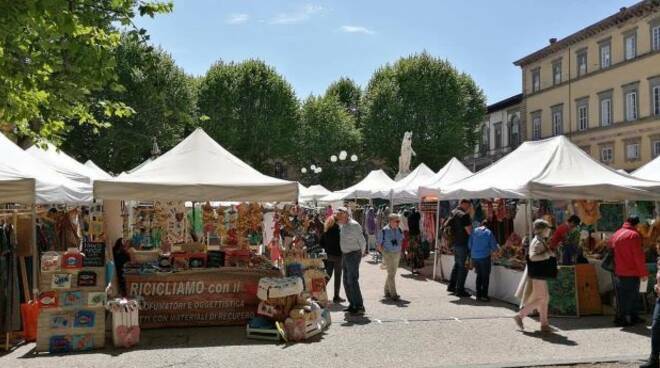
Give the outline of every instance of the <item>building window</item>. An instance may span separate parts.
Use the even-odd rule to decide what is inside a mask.
[[[536,92],[540,91],[541,84],[540,73],[540,68],[535,68],[537,69],[532,70],[532,92]]]
[[[513,148],[517,148],[520,143],[520,120],[517,115],[513,115],[511,118],[510,125],[510,136],[509,145]]]
[[[562,65],[561,60],[557,60],[559,61],[555,61],[552,65],[553,77],[553,85],[557,85],[561,83],[562,79]]]
[[[563,105],[559,105],[551,107],[552,113],[551,112],[552,121],[552,135],[557,136],[563,134]]]
[[[489,138],[489,131],[487,123],[483,126],[482,131],[481,147],[481,150],[480,150],[482,154],[486,154],[490,148],[489,145],[490,145]]]
[[[635,161],[640,159],[640,143],[636,142],[634,143],[630,143],[626,144],[626,160],[629,161]]]
[[[611,65],[611,43],[609,40],[600,43],[599,51],[600,57],[600,68],[602,69],[609,68]]]
[[[636,32],[632,32],[624,35],[624,52],[625,60],[629,60],[634,59],[637,55],[637,39]]]
[[[651,49],[654,51],[660,51],[660,19],[656,20],[657,24],[651,25]]]
[[[656,116],[660,116],[660,77],[655,77],[657,78],[649,79],[650,93],[650,107],[651,115]]]
[[[585,49],[580,51],[577,54],[577,67],[578,65],[577,73],[578,77],[583,76],[587,73],[587,50]]]
[[[612,163],[614,154],[612,145],[607,145],[605,146],[601,146],[600,152],[600,156],[601,162],[606,163]]]
[[[600,126],[605,127],[612,125],[613,121],[612,102],[612,90],[599,93],[599,110],[600,116],[599,120],[600,122]]]
[[[502,124],[503,123],[499,122],[494,124],[494,139],[495,149],[499,149],[502,148]]]
[[[589,124],[588,99],[585,99],[578,102],[577,106],[577,110],[578,130],[583,132],[589,128]]]
[[[638,116],[637,101],[637,91],[630,91],[625,93],[624,97],[625,103],[624,107],[625,117],[625,121],[633,121],[637,120]]]
[[[652,143],[652,154],[653,158],[660,156],[660,139],[656,140],[653,140]]]
[[[542,137],[542,129],[541,114],[542,113],[539,112],[532,114],[532,140],[540,140]]]

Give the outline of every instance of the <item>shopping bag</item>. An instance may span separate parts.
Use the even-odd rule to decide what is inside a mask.
[[[21,315],[23,326],[24,337],[27,342],[35,342],[37,337],[37,324],[39,313],[39,304],[33,301],[29,301],[28,303],[21,304],[20,308],[21,310]]]

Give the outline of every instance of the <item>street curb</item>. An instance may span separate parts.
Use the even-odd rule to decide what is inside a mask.
[[[628,362],[638,362],[647,359],[647,355],[632,355],[628,356],[619,356],[603,358],[599,358],[565,359],[546,360],[521,363],[507,363],[479,364],[457,365],[444,365],[435,368],[465,368],[469,367],[474,368],[526,368],[533,367],[564,366],[569,366],[581,364],[590,364]]]

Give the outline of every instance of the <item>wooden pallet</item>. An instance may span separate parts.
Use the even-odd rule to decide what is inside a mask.
[[[246,328],[246,332],[247,338],[252,339],[272,341],[279,342],[281,337],[280,332],[276,329],[264,329],[252,328],[248,325]]]

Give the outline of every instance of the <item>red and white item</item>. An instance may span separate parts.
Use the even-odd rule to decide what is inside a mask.
[[[108,301],[106,307],[112,314],[112,324],[113,342],[115,347],[129,348],[138,344],[140,339],[139,314],[139,303],[135,300],[130,300],[123,298]]]
[[[82,268],[83,260],[84,255],[76,248],[68,248],[68,250],[63,254],[62,259],[62,269],[78,269]]]

